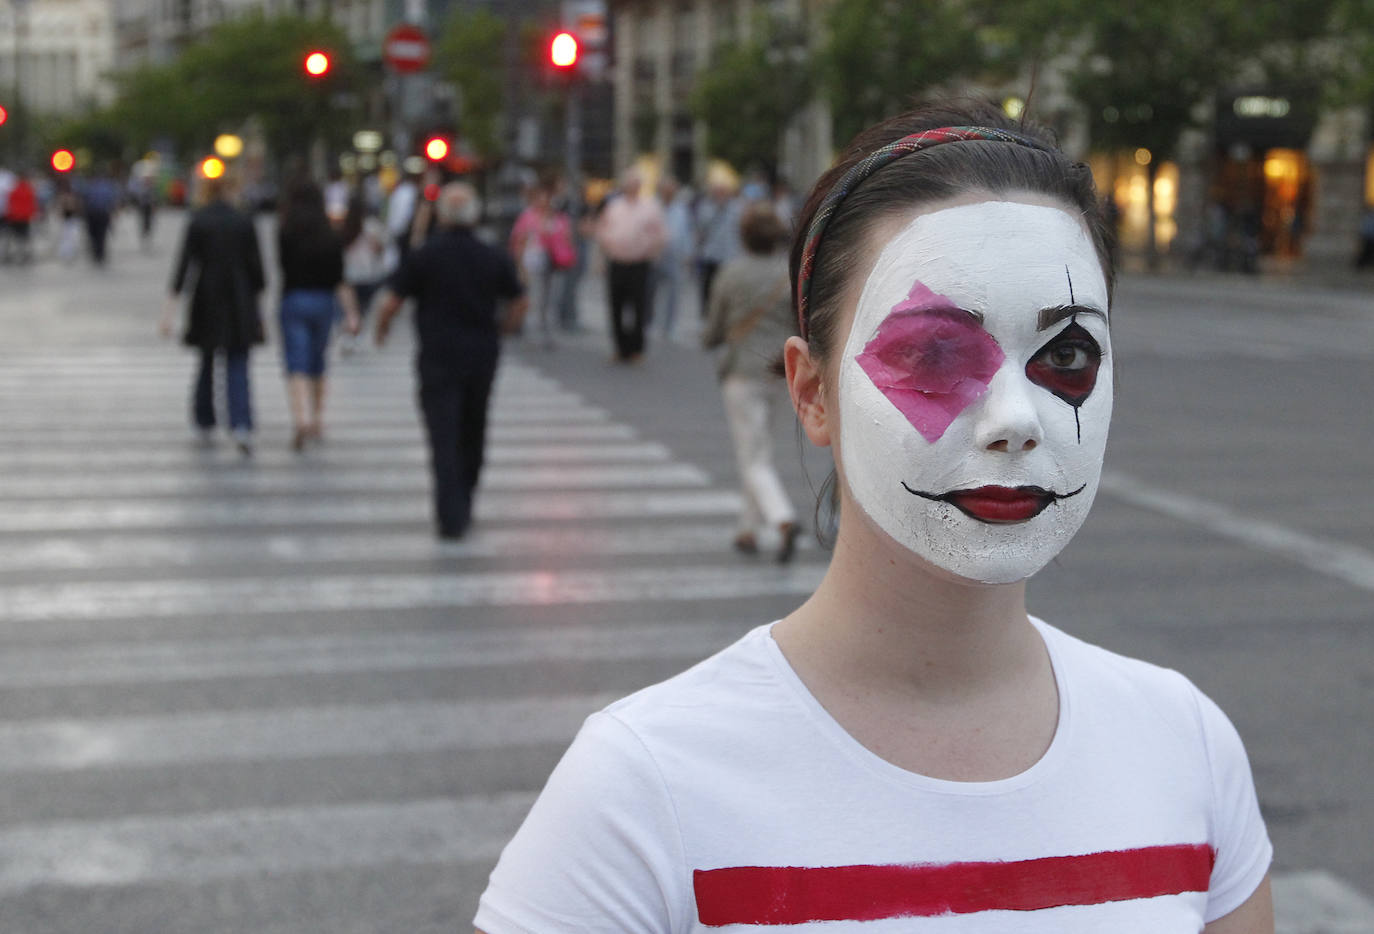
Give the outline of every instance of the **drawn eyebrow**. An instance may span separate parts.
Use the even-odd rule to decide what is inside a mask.
[[[1080,315],[1089,315],[1098,317],[1105,323],[1110,323],[1105,311],[1092,307],[1072,304],[1045,308],[1039,312],[1037,324],[1037,331],[1044,331],[1060,321]]]

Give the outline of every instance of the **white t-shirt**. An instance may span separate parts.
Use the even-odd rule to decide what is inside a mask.
[[[1089,645],[1036,619],[1051,656],[1059,691],[1059,722],[1051,746],[1037,763],[1016,777],[990,782],[941,781],[903,770],[869,752],[836,723],[802,684],[764,626],[681,675],[632,695],[589,717],[491,876],[474,924],[487,933],[781,931],[807,934],[915,932],[1189,934],[1240,906],[1262,881],[1272,855],[1241,740],[1225,715],[1181,674]]]

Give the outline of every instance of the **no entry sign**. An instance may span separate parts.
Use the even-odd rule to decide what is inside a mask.
[[[388,33],[383,41],[382,48],[383,60],[393,70],[399,73],[412,73],[424,70],[430,61],[431,47],[429,40],[423,29],[416,25],[408,23],[402,23],[393,27]]]

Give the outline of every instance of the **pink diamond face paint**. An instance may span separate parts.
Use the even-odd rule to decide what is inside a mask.
[[[1058,207],[992,200],[918,215],[883,248],[865,283],[839,365],[839,462],[853,501],[883,532],[936,566],[970,580],[1003,584],[1028,577],[1051,560],[1082,525],[1097,489],[1111,412],[1112,380],[1105,280],[1091,240],[1078,218]]]
[[[898,304],[856,360],[871,380],[927,441],[936,441],[963,410],[984,393],[1005,357],[998,345],[972,316],[954,307],[945,297],[936,295],[919,282],[914,285],[906,301]]]

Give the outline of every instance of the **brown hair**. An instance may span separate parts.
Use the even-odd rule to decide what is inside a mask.
[[[790,233],[778,216],[772,205],[766,202],[757,201],[749,204],[742,213],[740,224],[740,233],[742,244],[749,253],[761,255],[770,254],[787,242]]]
[[[790,252],[794,300],[810,224],[831,191],[856,166],[887,145],[910,135],[947,127],[983,127],[1008,130],[1044,145],[1042,149],[993,140],[965,140],[932,147],[897,159],[870,174],[838,203],[814,252],[804,324],[812,355],[824,361],[834,345],[836,325],[841,313],[840,300],[855,273],[873,227],[888,218],[925,204],[977,191],[993,195],[1029,192],[1055,197],[1080,213],[1101,261],[1110,296],[1114,281],[1110,231],[1088,166],[1071,160],[1055,146],[1053,135],[1039,126],[1011,120],[1001,109],[986,101],[960,101],[925,104],[860,132],[813,187],[800,216]]]

